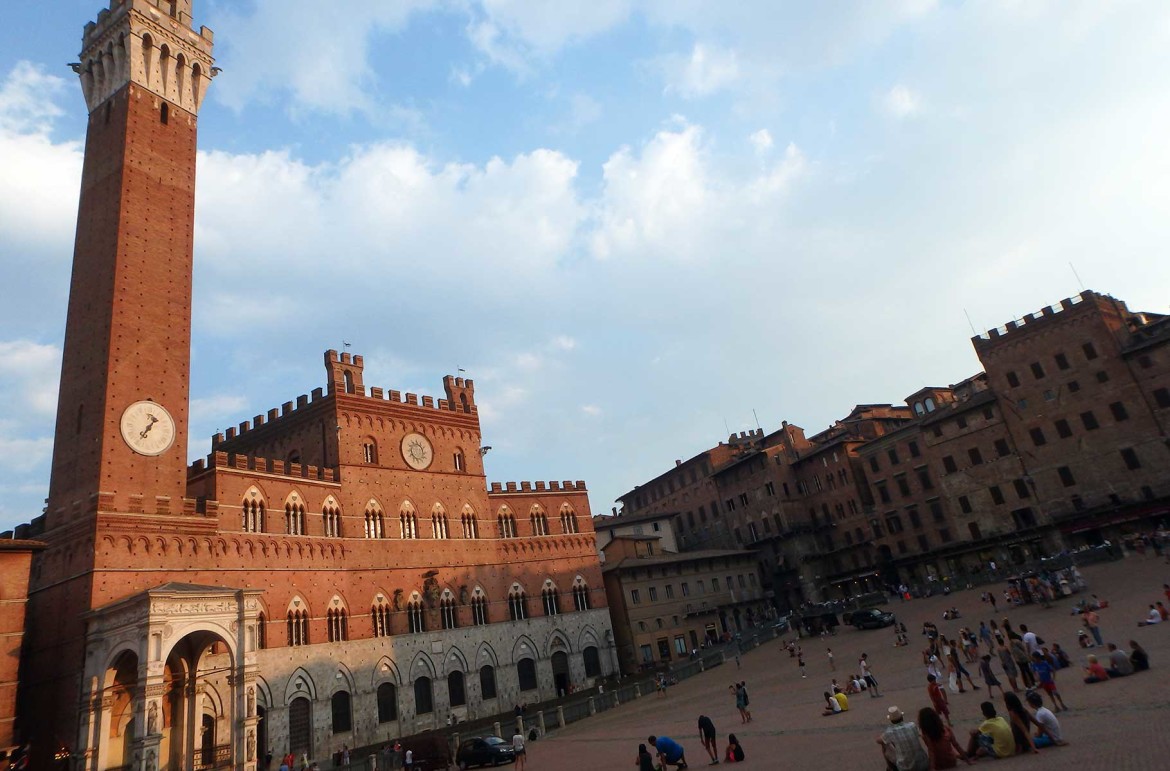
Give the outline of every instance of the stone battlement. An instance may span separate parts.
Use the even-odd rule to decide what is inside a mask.
[[[1036,324],[1073,308],[1088,300],[1098,297],[1093,291],[1085,290],[1078,295],[1070,298],[1063,299],[1059,303],[1045,307],[1034,313],[1026,314],[1023,318],[1011,321],[1000,327],[995,328],[972,338],[973,344],[977,346],[984,345],[1005,337],[1020,329],[1029,328]]]
[[[585,481],[567,481],[553,481],[546,482],[542,481],[532,482],[527,481],[519,482],[491,482],[489,494],[526,493],[565,492],[587,492]]]
[[[255,472],[297,479],[305,479],[329,482],[337,482],[337,474],[333,468],[326,468],[246,455],[217,451],[208,455],[206,460],[198,459],[188,467],[188,476],[193,477],[207,470],[221,468]]]

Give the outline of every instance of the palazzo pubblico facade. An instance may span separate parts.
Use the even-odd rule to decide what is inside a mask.
[[[365,385],[362,356],[327,351],[325,385],[215,436],[207,460],[186,464],[190,369],[191,289],[197,113],[213,77],[212,32],[192,25],[192,0],[112,0],[85,29],[78,71],[89,115],[50,488],[45,514],[20,530],[47,545],[33,558],[19,717],[42,764],[55,748],[69,747],[88,769],[256,768],[267,750],[323,757],[346,745],[357,748],[554,697],[617,671],[585,484],[580,481],[486,484],[474,382],[447,376],[439,400]]]

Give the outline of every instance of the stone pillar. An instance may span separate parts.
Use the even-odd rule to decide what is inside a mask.
[[[516,719],[517,727],[517,732],[523,734],[525,727],[523,715],[519,715]]]
[[[614,704],[615,707],[620,706],[620,702],[619,691],[615,688],[612,692]]]
[[[497,721],[493,723],[493,731],[496,736],[501,736],[501,723]]]
[[[543,710],[540,710],[537,715],[537,720],[541,736],[543,736],[546,732],[545,714]]]
[[[558,727],[563,728],[565,725],[564,713],[563,706],[557,706],[556,710],[557,718],[557,723]]]
[[[705,664],[704,660],[700,655],[699,662],[699,668],[700,672],[706,671],[705,670]]]
[[[635,698],[640,698],[642,694],[641,693],[640,684],[635,683],[634,688],[634,694]]]
[[[594,697],[589,697],[587,701],[588,705],[588,711],[590,716],[595,715],[596,713],[596,706],[594,701]]]

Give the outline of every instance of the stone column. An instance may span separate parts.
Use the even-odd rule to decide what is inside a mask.
[[[588,697],[587,704],[588,702],[588,711],[591,716],[596,714],[596,706],[594,701],[594,697],[590,696],[592,697]]]
[[[493,731],[496,736],[501,736],[501,723],[497,721],[493,723]]]
[[[539,728],[540,734],[542,737],[546,732],[545,714],[543,710],[542,710],[537,713],[537,720]]]
[[[556,710],[557,718],[557,723],[558,727],[563,728],[565,725],[564,713],[563,706],[557,706]]]

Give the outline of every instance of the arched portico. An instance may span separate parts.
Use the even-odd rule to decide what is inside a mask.
[[[88,616],[85,709],[81,716],[78,744],[86,771],[125,769],[133,771],[191,771],[206,769],[255,769],[258,750],[258,682],[255,658],[258,636],[259,592],[169,583],[91,612]]]

